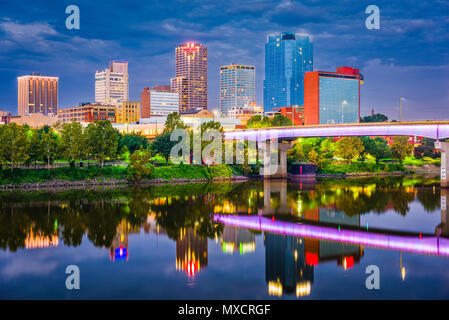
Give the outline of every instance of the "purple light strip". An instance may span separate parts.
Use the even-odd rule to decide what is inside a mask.
[[[318,239],[357,244],[393,250],[406,251],[425,254],[430,254],[444,256],[449,256],[449,239],[433,237],[422,238],[379,234],[373,233],[350,230],[340,230],[328,227],[290,223],[281,221],[273,221],[267,218],[260,216],[243,216],[221,215],[214,215],[214,220],[224,224],[287,235],[314,238]]]
[[[302,127],[280,128],[261,129],[239,130],[225,132],[225,139],[230,140],[232,139],[237,140],[241,139],[262,141],[267,140],[271,137],[282,138],[311,137],[325,137],[348,136],[396,136],[400,135],[411,136],[419,136],[436,139],[440,139],[449,138],[449,123],[441,123],[437,124],[433,123],[426,124],[421,122],[416,124],[410,123],[398,124],[354,125],[319,126],[313,127]]]

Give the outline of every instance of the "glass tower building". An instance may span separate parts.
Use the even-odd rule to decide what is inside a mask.
[[[221,114],[225,115],[229,115],[229,111],[233,108],[238,107],[243,107],[251,102],[255,101],[255,66],[239,65],[234,64],[220,67],[220,106]]]
[[[306,125],[327,124],[358,123],[360,118],[360,85],[363,84],[363,78],[358,69],[347,67],[339,67],[336,72],[327,72],[321,71],[307,72],[305,76],[305,87],[304,92],[305,96],[304,111]]]
[[[271,111],[276,107],[302,106],[304,102],[304,78],[305,72],[313,71],[313,45],[310,36],[305,34],[289,32],[283,32],[281,33],[268,35],[265,47],[265,69],[264,92],[264,112]]]

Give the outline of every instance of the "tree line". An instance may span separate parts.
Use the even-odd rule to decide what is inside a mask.
[[[0,168],[9,163],[11,171],[21,163],[29,165],[39,162],[45,162],[49,170],[53,162],[60,159],[67,161],[72,165],[77,161],[88,159],[93,159],[103,168],[106,159],[117,159],[128,156],[136,150],[142,148],[148,148],[149,144],[147,139],[139,134],[134,133],[128,134],[122,134],[108,121],[100,121],[91,123],[85,128],[78,122],[74,121],[70,123],[58,124],[54,127],[46,126],[39,129],[32,129],[26,125],[21,126],[14,123],[0,126]]]

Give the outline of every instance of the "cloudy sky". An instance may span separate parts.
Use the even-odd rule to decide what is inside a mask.
[[[292,31],[310,33],[314,43],[314,70],[334,71],[337,66],[349,66],[359,68],[366,79],[362,87],[361,110],[362,116],[370,113],[373,107],[376,113],[385,113],[392,119],[398,119],[399,97],[405,97],[403,104],[403,119],[414,120],[449,119],[449,0],[394,0],[339,0],[280,1],[268,0],[183,0],[179,1],[161,0],[69,0],[0,0],[0,109],[17,113],[17,76],[38,72],[44,75],[60,76],[59,107],[63,108],[94,100],[94,74],[96,70],[104,69],[112,59],[129,61],[130,84],[130,100],[140,101],[140,93],[145,86],[168,84],[175,71],[174,66],[175,47],[186,41],[197,41],[208,47],[208,67],[209,109],[213,110],[219,107],[219,66],[231,63],[256,65],[257,103],[263,104],[264,44],[268,32]],[[81,29],[68,30],[65,26],[66,15],[65,8],[72,3],[80,7]],[[368,30],[365,26],[365,8],[373,3],[380,8],[380,30]]]

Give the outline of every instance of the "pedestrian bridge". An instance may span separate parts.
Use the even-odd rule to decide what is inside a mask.
[[[418,136],[435,139],[444,139],[449,138],[449,121],[423,121],[419,122],[395,122],[373,123],[341,124],[328,125],[298,126],[248,129],[244,129],[225,132],[225,140],[237,140],[241,139],[262,141],[277,138],[284,139],[303,137],[333,137],[356,136]]]
[[[449,187],[449,142],[440,142],[439,139],[445,139],[449,138],[449,121],[423,121],[419,122],[400,122],[366,123],[324,125],[262,128],[246,129],[230,131],[224,133],[225,140],[249,140],[262,142],[262,148],[264,151],[264,177],[287,178],[287,150],[292,147],[291,143],[281,143],[277,144],[277,140],[293,140],[299,137],[337,137],[360,136],[417,136],[436,139],[435,148],[441,150],[441,187]],[[271,156],[272,153],[278,153],[280,164],[272,163]]]

